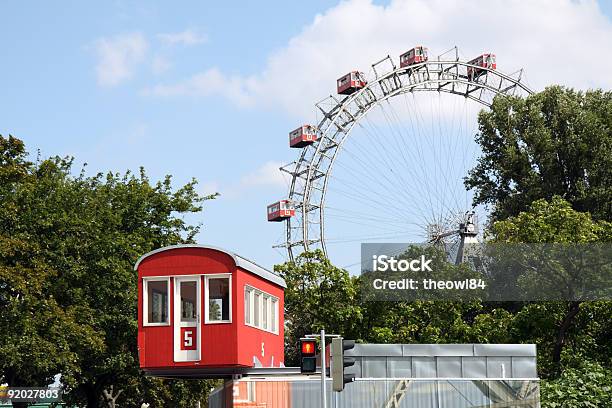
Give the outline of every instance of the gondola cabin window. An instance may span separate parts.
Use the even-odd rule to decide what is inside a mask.
[[[253,327],[273,333],[278,333],[278,298],[260,290],[249,286],[245,286],[245,324]]]
[[[181,321],[186,322],[195,322],[197,319],[196,313],[197,291],[197,281],[189,281],[187,282],[182,282],[180,287],[181,305]]]
[[[144,298],[145,318],[144,325],[149,326],[156,326],[169,325],[169,303],[168,299],[169,287],[169,278],[149,278],[144,280]]]
[[[206,276],[206,282],[205,301],[209,311],[206,314],[206,323],[231,323],[231,275],[227,274],[228,275],[214,275]]]

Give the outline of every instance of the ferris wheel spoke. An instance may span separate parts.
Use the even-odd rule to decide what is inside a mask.
[[[346,148],[343,150],[358,162],[359,166],[356,169],[351,167],[351,170],[359,172],[363,176],[363,178],[373,182],[373,186],[383,186],[391,192],[396,185],[391,178],[393,174],[388,172],[388,168],[382,167],[383,172],[380,174],[380,178],[375,178],[371,175],[377,173],[373,170],[379,167],[369,159],[363,159],[361,154],[353,153],[352,149]]]
[[[326,239],[326,243],[336,244],[354,242],[363,242],[381,239],[385,239],[406,237],[410,237],[410,235],[406,233],[390,233],[388,234],[366,235],[358,236],[354,236],[338,238],[330,238]]]
[[[413,183],[418,185],[417,188],[413,188],[413,191],[418,191],[420,195],[420,193],[424,192],[428,192],[426,187],[423,183],[423,178],[415,175],[411,168],[407,167],[405,163],[401,163],[404,161],[397,162],[398,165],[404,164],[404,168],[413,176],[412,179]],[[379,131],[377,125],[371,124],[373,131],[369,133],[366,128],[364,128],[372,138],[376,140],[374,146],[385,143],[383,139],[379,135]],[[399,181],[401,185],[411,186],[412,185],[408,180]],[[431,202],[431,199],[427,193],[425,196],[420,196],[420,200],[425,199],[429,202]],[[400,167],[399,172],[403,171]],[[420,206],[416,206],[416,208],[420,208]],[[366,122],[369,122],[366,117]]]
[[[422,178],[415,175],[414,172],[408,165],[411,161],[411,160],[404,157],[402,159],[396,162],[399,168],[399,184],[405,188],[405,189],[413,192],[417,191],[421,192],[426,191],[425,186]],[[403,175],[404,169],[410,178],[410,180],[406,179]],[[381,141],[379,137],[375,131],[376,138],[379,139],[379,143],[386,143],[383,141]],[[395,149],[401,152],[403,149],[399,146]],[[426,199],[431,200],[427,195]],[[392,138],[396,138],[394,134]]]
[[[375,202],[379,204],[379,209],[384,213],[390,208],[396,209],[399,213],[413,217],[422,215],[412,209],[417,208],[414,204],[419,198],[415,196],[408,196],[406,193],[402,194],[403,200],[399,200],[398,192],[387,185],[382,185],[374,186],[380,188],[364,189],[364,186],[357,183],[350,182],[345,179],[340,179],[334,176],[333,178],[341,183],[340,185],[346,186],[352,188],[350,193],[353,197],[358,195],[362,203]],[[383,196],[390,197],[394,197],[391,199],[384,201],[378,198]],[[365,194],[361,192],[365,190]]]
[[[427,121],[418,105],[415,104],[416,112],[423,127],[424,133],[428,133],[432,136],[424,138],[428,144],[428,151],[433,157],[432,164],[433,162],[435,194],[437,201],[437,214],[441,215],[447,206],[448,194],[445,195],[443,190],[447,188],[448,184],[447,180],[441,180],[442,176],[439,171],[440,165],[440,158],[438,157],[441,147],[440,136],[436,131],[436,127],[433,118],[435,115],[432,114],[434,110],[432,102],[432,98],[429,98],[429,104],[430,114],[428,115],[430,119],[429,123],[426,123]],[[447,156],[446,160],[450,160],[451,158]]]
[[[370,192],[368,194],[363,194],[363,199],[370,200],[372,196],[380,196],[376,193],[381,190],[390,197],[396,196],[399,192],[394,187],[394,185],[388,177],[383,177],[384,183],[377,179],[373,179],[370,172],[364,173],[362,169],[353,170],[351,167],[349,175],[358,173],[364,177],[359,177],[359,182],[361,182],[366,179],[373,182],[369,189],[364,189],[364,183],[351,182],[346,179],[341,179],[337,176],[330,176],[334,179],[340,182],[340,185],[350,185],[355,188],[355,192],[364,191]],[[412,197],[403,192],[402,195],[404,199],[408,202],[412,201]],[[347,149],[345,150],[359,162],[362,162],[359,158],[355,156]],[[344,165],[340,161],[338,165],[344,168]]]
[[[433,209],[436,202],[440,205],[444,201],[441,194],[437,190],[437,185],[438,184],[434,183],[436,190],[432,191],[431,192],[431,188],[425,188],[426,191],[428,191],[428,207]],[[390,121],[398,132],[403,133],[402,128],[397,122],[398,121],[394,119]],[[430,179],[424,171],[422,174],[422,180],[428,180]],[[391,109],[389,115],[390,116],[397,116]],[[429,141],[433,137],[423,137],[423,139]],[[417,161],[422,163],[422,159]],[[424,166],[416,166],[419,167],[424,168]]]
[[[389,150],[385,148],[384,144],[377,143],[373,143],[373,150],[377,152],[378,161],[373,161],[371,157],[372,154],[367,155],[367,150],[363,149],[356,143],[352,146],[360,150],[361,155],[367,157],[371,166],[370,169],[374,169],[378,167],[384,168],[385,172],[382,176],[387,185],[389,191],[394,195],[400,194],[405,200],[410,200],[409,187],[409,183],[402,177],[401,172],[394,171],[391,164],[400,164],[393,156]],[[345,149],[349,150],[348,147]]]
[[[392,229],[394,228],[379,228],[381,224],[376,224],[376,228],[368,228],[368,234],[381,235],[405,235],[407,236],[412,234],[416,231],[421,231],[423,227],[417,226],[413,226],[410,228]],[[372,224],[366,223],[365,222],[353,221],[355,222],[350,224],[354,226],[367,227],[372,227]],[[339,225],[342,223],[338,223]]]
[[[402,218],[410,218],[411,216],[410,212],[407,212],[407,209],[390,204],[371,197],[365,198],[359,196],[358,194],[341,189],[338,187],[330,187],[330,190],[333,191],[338,192],[351,199],[359,201],[366,206],[377,210],[384,213],[391,212],[397,217]]]
[[[329,214],[328,217],[337,219],[341,222],[346,222],[370,226],[373,228],[384,230],[391,230],[399,232],[405,231],[408,227],[419,226],[420,224],[409,222],[387,221],[383,219],[358,217],[354,216],[337,214]]]
[[[374,216],[372,213],[357,211],[351,209],[326,206],[325,209],[326,213],[335,214],[339,213],[344,215],[345,214],[351,215],[355,217],[374,218],[384,221],[405,223],[408,221],[399,221],[396,217],[388,216],[390,217],[385,217],[378,215]],[[414,225],[421,225],[415,222]]]
[[[393,132],[392,137],[396,142],[396,150],[403,154],[403,160],[398,161],[397,164],[403,166],[411,175],[413,179],[409,181],[405,179],[401,182],[407,185],[411,185],[410,181],[413,183],[418,184],[421,188],[424,187],[423,181],[423,177],[419,177],[414,173],[412,168],[408,165],[411,163],[415,163],[419,161],[415,156],[410,157],[410,148],[403,149],[397,142],[397,135]],[[367,118],[366,117],[366,122],[372,127],[373,131],[368,133],[377,140],[376,145],[380,145],[384,146],[387,142],[385,139],[384,132],[380,130],[379,126],[376,125]],[[386,114],[381,105],[380,110],[384,117]],[[389,119],[385,117],[385,118],[389,124]],[[406,139],[400,138],[402,140]]]

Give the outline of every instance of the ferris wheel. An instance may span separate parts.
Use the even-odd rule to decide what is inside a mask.
[[[268,221],[285,222],[285,233],[276,248],[285,248],[290,261],[304,251],[319,248],[334,261],[341,256],[340,264],[354,263],[359,242],[427,242],[457,248],[467,242],[475,242],[479,233],[478,220],[486,220],[486,208],[472,206],[472,194],[464,188],[463,179],[475,165],[480,151],[474,137],[477,132],[477,110],[490,107],[496,95],[525,96],[533,92],[522,82],[522,69],[510,74],[499,72],[494,54],[485,53],[471,60],[463,61],[457,47],[431,59],[427,48],[419,45],[399,56],[399,68],[390,55],[373,64],[368,75],[359,71],[350,72],[337,80],[337,95],[331,95],[317,103],[317,124],[302,125],[289,134],[289,146],[300,150],[298,159],[280,168],[290,178],[288,197],[268,206]]]

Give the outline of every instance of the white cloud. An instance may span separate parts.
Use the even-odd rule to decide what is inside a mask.
[[[315,102],[334,92],[335,80],[349,70],[358,69],[368,72],[372,63],[389,54],[396,60],[399,54],[417,44],[427,45],[433,57],[457,44],[464,60],[490,49],[497,54],[498,69],[508,74],[524,66],[527,83],[537,91],[550,83],[559,83],[580,88],[612,86],[612,79],[607,71],[612,62],[612,54],[605,52],[612,41],[612,24],[601,12],[595,0],[392,0],[389,5],[375,5],[366,0],[349,0],[336,6],[319,15],[284,47],[271,54],[261,72],[247,76],[229,76],[213,67],[177,83],[157,85],[147,91],[151,94],[165,96],[187,95],[224,97],[241,106],[263,106],[284,110],[297,116],[309,118],[313,115]]]
[[[253,88],[255,81],[236,76],[232,77],[224,75],[221,71],[216,68],[211,68],[178,83],[167,85],[159,84],[145,90],[145,94],[161,96],[209,96],[222,95],[234,103],[240,106],[249,106],[252,104]]]
[[[189,46],[201,44],[207,42],[208,40],[207,36],[196,31],[192,29],[187,29],[183,31],[175,33],[162,33],[157,35],[158,39],[163,43],[170,46],[178,45],[182,45]]]
[[[158,55],[153,58],[151,65],[152,70],[154,74],[158,75],[163,73],[167,71],[172,67],[172,63],[165,57],[160,55]]]
[[[264,186],[273,187],[287,187],[287,182],[279,168],[284,164],[276,161],[268,161],[251,173],[243,176],[240,182],[241,186],[248,188],[253,187],[260,187]]]
[[[135,69],[145,58],[148,48],[148,44],[144,36],[140,33],[129,33],[110,37],[99,38],[95,43],[94,47],[98,60],[96,67],[96,72],[98,84],[104,86],[114,86],[132,77]]]
[[[200,193],[203,195],[209,195],[217,193],[220,191],[219,185],[217,182],[211,181],[212,182],[207,182],[200,184]]]
[[[204,194],[210,194],[214,192],[219,192],[225,198],[229,198],[234,199],[242,196],[249,191],[255,189],[267,189],[279,191],[283,191],[288,188],[289,176],[278,169],[284,164],[276,161],[269,161],[240,178],[237,182],[229,183],[223,186],[216,182],[211,182],[204,184],[200,190]]]

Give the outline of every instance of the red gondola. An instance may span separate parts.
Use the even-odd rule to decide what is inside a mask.
[[[273,204],[272,204],[267,207],[267,213],[268,221],[272,222],[276,222],[283,221],[295,215],[295,208],[293,203],[289,200],[282,200]]]
[[[354,71],[345,75],[337,80],[337,93],[340,94],[349,95],[364,87],[367,83],[365,76],[362,72]]]
[[[231,377],[255,366],[274,367],[284,366],[284,322],[283,318],[285,281],[279,276],[234,253],[215,247],[189,244],[161,248],[143,255],[135,265],[138,275],[138,348],[140,367],[149,375],[167,377]]]
[[[406,52],[400,56],[400,66],[401,68],[420,63],[424,62],[428,60],[428,48],[421,46],[417,46],[412,49]]]
[[[313,143],[317,140],[316,126],[308,125],[304,125],[300,127],[289,133],[289,143],[291,148],[299,148],[304,147]]]
[[[496,69],[496,58],[495,54],[485,53],[472,60],[467,63],[471,65],[475,65],[476,67],[467,66],[467,74],[469,79],[473,79],[487,72],[486,68],[487,69]]]

